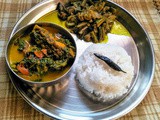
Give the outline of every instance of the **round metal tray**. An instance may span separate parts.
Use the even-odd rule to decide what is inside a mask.
[[[29,86],[20,82],[9,69],[8,72],[11,80],[13,84],[16,89],[27,102],[36,109],[41,112],[52,118],[63,119],[96,119],[94,120],[101,119],[115,119],[120,117],[128,113],[140,103],[147,93],[151,85],[153,78],[155,65],[153,48],[150,39],[148,35],[143,28],[135,18],[126,10],[120,6],[113,2],[109,1],[108,0],[108,4],[118,9],[118,21],[122,23],[125,26],[132,36],[132,38],[127,40],[122,40],[108,41],[112,44],[116,44],[125,48],[130,56],[131,56],[132,60],[135,70],[134,72],[135,74],[133,82],[129,92],[125,98],[117,103],[117,104],[113,106],[105,104],[99,103],[94,102],[86,97],[78,88],[74,79],[74,69],[63,79],[67,79],[65,83],[62,84],[60,83],[55,86],[44,87],[38,88]],[[10,37],[20,28],[27,24],[33,23],[34,22],[47,13],[53,10],[55,10],[56,6],[59,1],[57,0],[50,0],[48,1],[44,1],[38,4],[25,13],[16,24],[12,32]],[[79,40],[77,40],[76,43],[78,47],[78,56],[82,55],[81,54],[89,44]],[[55,89],[56,91],[59,94],[55,94]]]

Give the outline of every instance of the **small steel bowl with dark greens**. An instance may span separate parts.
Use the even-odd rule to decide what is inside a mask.
[[[68,31],[61,27],[55,24],[51,23],[33,23],[22,28],[15,33],[8,42],[6,49],[6,61],[8,66],[10,70],[19,80],[32,86],[46,86],[51,85],[60,81],[61,81],[61,78],[65,76],[71,69],[74,63],[76,56],[76,50],[77,52],[76,44],[72,36]]]

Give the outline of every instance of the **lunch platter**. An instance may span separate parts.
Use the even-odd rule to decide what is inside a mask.
[[[38,87],[30,86],[26,84],[21,82],[18,77],[13,74],[11,70],[8,69],[8,73],[11,80],[15,88],[29,105],[46,115],[52,118],[59,119],[80,119],[84,120],[91,119],[116,119],[126,114],[136,107],[143,99],[147,93],[150,88],[153,79],[155,66],[153,47],[150,39],[147,33],[140,24],[128,11],[117,4],[111,1],[107,1],[108,5],[113,7],[117,9],[117,19],[129,32],[131,36],[119,35],[108,33],[108,42],[105,44],[117,45],[123,47],[131,57],[134,68],[134,75],[131,86],[127,94],[113,104],[114,103],[106,103],[96,102],[90,99],[82,92],[80,90],[75,79],[75,71],[74,66],[72,69],[63,79],[62,81],[58,83],[53,86],[42,87]],[[57,4],[61,1],[57,0],[47,0],[39,3],[26,12],[19,20],[14,27],[10,36],[11,39],[15,32],[26,25],[37,22],[51,22],[57,24],[58,22],[54,20],[54,16],[53,15],[48,18],[45,18],[48,14],[56,10]],[[76,60],[74,64],[75,66],[78,60],[81,55],[86,49],[89,46],[93,43],[83,41],[77,38],[75,34],[72,34],[76,42],[77,48],[77,53]]]

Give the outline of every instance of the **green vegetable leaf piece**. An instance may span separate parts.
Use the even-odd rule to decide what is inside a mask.
[[[19,43],[18,41],[19,45],[18,51],[19,49],[19,51],[23,51],[23,50],[25,47],[25,41],[23,39],[19,39]]]

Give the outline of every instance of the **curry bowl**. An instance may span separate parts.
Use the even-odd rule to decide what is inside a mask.
[[[55,24],[51,23],[44,22],[42,23],[35,23],[27,25],[18,30],[9,40],[6,49],[6,60],[8,67],[13,74],[20,80],[25,83],[26,83],[31,86],[47,86],[55,84],[60,82],[65,75],[70,71],[74,63],[76,56],[76,44],[74,39],[70,33],[68,31],[61,27]]]

